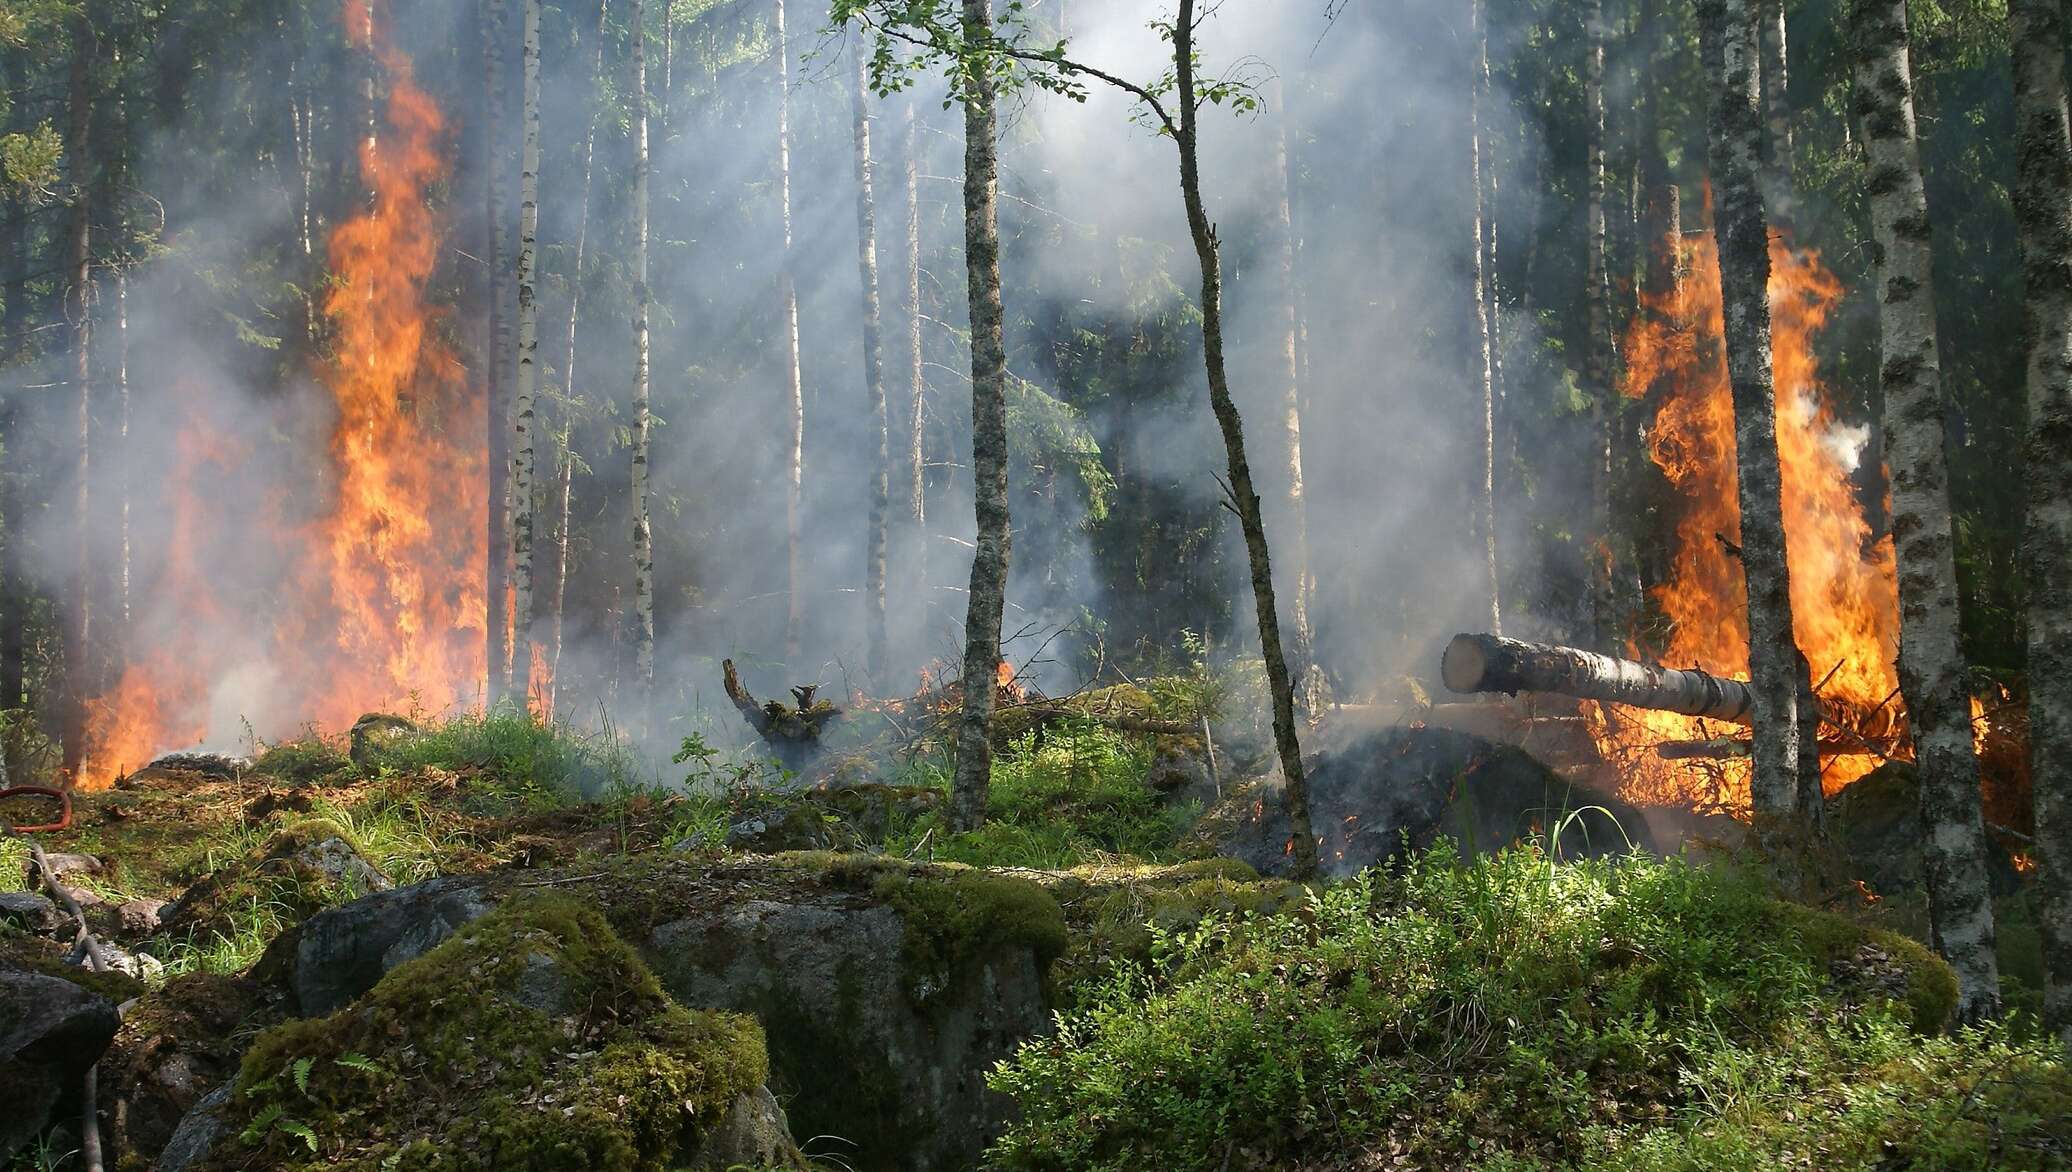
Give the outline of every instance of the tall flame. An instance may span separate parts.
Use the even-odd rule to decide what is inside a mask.
[[[388,85],[382,130],[360,144],[360,172],[372,195],[366,209],[336,225],[327,245],[333,284],[322,301],[337,357],[320,374],[336,409],[322,474],[331,496],[314,520],[300,526],[279,521],[277,503],[297,486],[284,485],[250,517],[230,518],[197,503],[197,479],[236,462],[221,427],[196,410],[183,420],[166,489],[172,508],[171,554],[151,590],[183,620],[134,653],[117,686],[90,706],[92,735],[79,783],[96,788],[165,750],[195,743],[213,732],[206,688],[255,652],[214,636],[234,627],[194,553],[241,527],[289,551],[260,649],[277,682],[278,707],[326,727],[342,727],[366,710],[403,705],[439,708],[473,699],[484,669],[484,418],[463,368],[437,330],[440,313],[427,298],[445,227],[426,197],[447,175],[445,121],[367,0],[344,0],[347,36],[380,63]]]
[[[1843,293],[1816,253],[1772,240],[1769,291],[1783,504],[1796,638],[1828,705],[1894,731],[1899,713],[1895,667],[1898,627],[1896,574],[1890,537],[1874,538],[1851,479],[1857,454],[1820,379],[1814,343]],[[1673,241],[1688,277],[1639,316],[1625,338],[1625,395],[1660,400],[1647,436],[1650,454],[1675,489],[1679,503],[1674,560],[1651,596],[1670,625],[1662,662],[1747,678],[1748,631],[1742,566],[1729,545],[1740,533],[1733,409],[1722,344],[1723,323],[1716,243],[1707,234]],[[1713,802],[1744,809],[1748,799],[1747,760],[1665,761],[1652,752],[1657,743],[1724,736],[1728,730],[1675,714],[1616,707],[1603,714],[1600,739],[1621,771],[1626,797],[1661,803]],[[1823,788],[1833,793],[1877,765],[1877,755],[1847,744],[1823,756]]]

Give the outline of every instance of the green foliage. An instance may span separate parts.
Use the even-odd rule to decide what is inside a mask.
[[[430,768],[490,774],[503,783],[568,800],[592,799],[617,789],[635,787],[643,778],[628,748],[606,734],[585,734],[563,724],[542,722],[529,714],[501,709],[485,713],[463,712],[385,745],[375,753],[373,763],[381,772],[406,773]]]
[[[337,744],[312,731],[299,738],[268,746],[253,762],[251,771],[301,785],[344,784],[359,778],[360,770]]]
[[[1081,1006],[1051,1038],[1029,1042],[992,1077],[1022,1112],[992,1155],[998,1167],[1022,1169],[1203,1169],[1284,1164],[1322,1152],[1400,1154],[1417,1166],[1543,1167],[1661,1152],[1637,1167],[1871,1166],[1887,1142],[1925,1167],[1987,1166],[1987,1143],[2003,1154],[2042,1142],[2072,1087],[2061,1064],[1990,1034],[1924,1042],[1912,1032],[1921,1010],[1912,990],[1936,985],[1940,963],[1916,949],[1889,954],[1907,972],[1902,993],[1874,980],[1838,986],[1828,960],[1854,945],[1892,943],[1822,912],[1782,908],[1752,879],[1639,857],[1551,866],[1533,850],[1462,863],[1443,846],[1393,872],[1370,872],[1281,914],[1215,913],[1191,927],[1149,926],[1155,965],[1121,967],[1080,989]],[[1988,1120],[1985,1105],[1934,1072],[2016,1066],[2029,1077],[1996,1091],[2010,1109],[1996,1137],[1981,1125],[1934,1132],[1907,1122],[1915,1105],[1935,1118]],[[1790,1113],[1795,1096],[1832,1104],[1864,1144],[1827,1163],[1819,1124]],[[1777,1147],[1760,1159],[1711,1161],[1701,1155],[1744,1121]]]
[[[595,911],[554,895],[515,899],[424,956],[392,971],[362,1001],[327,1018],[289,1022],[262,1034],[243,1060],[229,1117],[241,1140],[213,1167],[492,1169],[663,1168],[744,1093],[768,1078],[762,1036],[753,1021],[728,1014],[693,1012],[671,1002],[647,968]]]
[[[900,911],[905,928],[905,954],[909,991],[922,1001],[933,991],[947,986],[954,973],[1005,948],[1026,947],[1034,952],[1041,967],[1063,954],[1068,940],[1062,910],[1048,892],[1030,880],[963,870],[915,873],[895,864],[877,869],[871,887],[872,893]]]

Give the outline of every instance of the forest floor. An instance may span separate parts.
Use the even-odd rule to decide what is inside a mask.
[[[112,1167],[731,1167],[1113,1169],[1336,1168],[2061,1168],[2072,1166],[2072,1072],[2028,1022],[1949,1030],[1953,977],[1890,913],[1785,904],[1734,858],[1616,856],[1555,862],[1529,844],[1467,859],[1446,837],[1351,877],[1304,887],[1220,855],[1216,826],[1260,801],[1257,790],[1175,767],[1199,745],[1064,715],[1004,736],[985,829],[956,835],[941,823],[947,764],[939,743],[848,753],[802,785],[686,742],[682,783],[644,784],[615,747],[508,716],[469,717],[365,740],[304,738],[243,761],[154,769],[78,801],[71,830],[36,836],[130,976],[86,979],[64,963],[74,927],[29,903],[24,840],[0,840],[0,970],[61,974],[128,1008],[97,1075]],[[75,1102],[59,1087],[46,1126],[17,1141],[8,1170],[78,1167]],[[471,908],[416,944],[366,944],[417,891]],[[772,1091],[802,1139],[715,1148]],[[213,1132],[197,1154],[180,1153],[174,1128],[207,1114]],[[557,1023],[569,1045],[536,1053],[528,1024]],[[0,1075],[19,1080],[41,1068],[0,1045]],[[465,1034],[463,1078],[439,1040]]]

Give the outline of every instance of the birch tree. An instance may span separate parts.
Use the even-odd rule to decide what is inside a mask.
[[[1979,781],[1960,644],[1958,602],[1944,430],[1946,404],[1941,375],[1931,266],[1930,223],[1916,137],[1905,0],[1852,0],[1849,13],[1855,72],[1854,95],[1868,163],[1865,185],[1871,210],[1878,289],[1885,456],[1889,471],[1901,617],[1899,670],[1918,769],[1932,937],[1960,979],[1960,1016],[1969,1021],[1998,1015],[1999,987]]]
[[[925,477],[925,372],[921,299],[921,209],[919,191],[920,144],[917,103],[910,95],[903,105],[903,146],[905,217],[903,289],[906,326],[907,394],[905,477],[906,512],[911,529],[913,561],[911,579],[925,591],[929,583]]]
[[[517,262],[517,375],[513,413],[511,483],[513,658],[511,692],[522,711],[530,702],[532,685],[534,589],[534,541],[535,405],[538,383],[538,314],[536,272],[540,151],[539,0],[521,0],[523,43],[522,55],[523,119],[520,182],[519,244]]]
[[[635,238],[633,263],[635,304],[633,327],[633,378],[631,446],[631,486],[635,667],[639,721],[644,729],[652,715],[654,675],[653,557],[649,494],[650,392],[650,291],[648,276],[650,162],[646,70],[644,0],[631,0],[630,6],[634,150],[633,207]]]
[[[1477,610],[1486,602],[1486,612],[1476,617],[1485,620],[1490,633],[1500,633],[1502,614],[1496,503],[1496,461],[1497,449],[1492,324],[1487,294],[1487,215],[1483,177],[1483,108],[1488,99],[1487,71],[1486,6],[1483,0],[1469,0],[1469,34],[1472,51],[1468,123],[1469,173],[1472,189],[1472,256],[1470,264],[1475,338],[1470,357],[1478,463],[1475,481],[1470,490],[1472,523],[1469,528],[1477,540],[1481,574]]]
[[[92,513],[92,415],[93,395],[90,304],[93,147],[91,136],[93,95],[92,70],[98,39],[85,11],[74,18],[67,95],[69,123],[66,152],[70,160],[70,213],[67,222],[63,278],[65,319],[68,324],[74,418],[74,563],[63,629],[65,684],[61,731],[64,773],[76,781],[83,765],[87,727],[86,705],[92,688],[94,566],[91,547]]]
[[[780,325],[785,347],[785,509],[787,564],[787,603],[785,646],[786,658],[796,659],[800,653],[804,613],[803,574],[803,531],[804,403],[802,388],[799,317],[796,287],[797,259],[794,246],[790,175],[791,121],[791,90],[784,0],[773,0],[774,50],[778,74],[778,199],[782,229],[782,254],[779,273]]]
[[[1303,464],[1302,378],[1299,357],[1300,318],[1295,263],[1297,239],[1293,216],[1294,173],[1288,141],[1289,116],[1282,86],[1276,80],[1273,95],[1277,108],[1273,145],[1273,168],[1279,179],[1274,212],[1276,304],[1273,331],[1275,375],[1281,383],[1281,419],[1286,482],[1285,517],[1292,544],[1291,572],[1283,576],[1293,580],[1290,614],[1294,630],[1294,669],[1298,676],[1300,709],[1313,720],[1323,707],[1324,677],[1315,660],[1315,640],[1309,612],[1310,562]]]
[[[1584,126],[1585,142],[1585,305],[1586,335],[1583,347],[1583,375],[1591,397],[1593,424],[1590,476],[1591,493],[1590,556],[1591,621],[1598,646],[1615,647],[1619,628],[1614,589],[1613,497],[1618,405],[1614,386],[1606,204],[1605,21],[1602,0],[1591,0],[1585,10]]]
[[[2029,591],[2027,668],[2039,903],[2046,967],[2045,1018],[2072,1049],[2072,128],[2068,128],[2064,46],[2067,33],[2065,0],[2009,0],[2009,31],[2015,95],[2017,163],[2014,204],[2021,246],[2027,321],[2027,512],[2023,551]]]
[[[1705,66],[1713,92],[1708,128],[1709,161],[1715,199],[1725,347],[1735,422],[1741,560],[1746,583],[1754,722],[1751,789],[1758,839],[1789,870],[1790,832],[1800,784],[1800,736],[1815,732],[1798,728],[1799,654],[1795,643],[1783,527],[1770,337],[1768,232],[1758,177],[1763,122],[1758,104],[1755,29],[1748,0],[1700,0],[1697,8]]]
[[[488,359],[485,365],[488,487],[486,578],[487,701],[494,706],[507,694],[509,679],[509,562],[510,540],[508,481],[508,408],[507,353],[512,345],[504,268],[511,251],[508,241],[504,109],[508,88],[505,40],[508,35],[507,0],[485,0],[483,27],[485,54],[485,87],[484,104],[486,248],[485,263],[489,281]]]
[[[886,553],[889,506],[889,426],[884,380],[881,313],[876,242],[876,225],[869,115],[869,60],[861,45],[855,50],[852,98],[852,140],[857,187],[856,208],[859,271],[862,301],[862,334],[865,384],[872,448],[867,475],[867,531],[865,547],[864,592],[868,674],[880,687],[887,681],[886,586]]]

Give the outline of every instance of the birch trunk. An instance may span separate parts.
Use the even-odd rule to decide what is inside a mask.
[[[1275,740],[1285,783],[1284,800],[1291,827],[1291,850],[1296,876],[1306,878],[1316,874],[1318,845],[1311,824],[1305,775],[1295,720],[1292,682],[1282,643],[1269,551],[1261,511],[1246,452],[1242,421],[1229,388],[1224,357],[1219,243],[1202,196],[1199,171],[1194,51],[1195,0],[1180,0],[1172,31],[1178,120],[1173,136],[1179,153],[1180,183],[1191,237],[1200,269],[1205,364],[1211,404],[1225,447],[1230,494],[1245,539],[1263,658],[1272,699]],[[1476,262],[1479,269],[1481,255],[1478,237]],[[1485,390],[1488,385],[1485,348]]]
[[[778,121],[778,185],[783,251],[779,273],[781,324],[785,347],[785,417],[787,426],[785,446],[787,569],[787,610],[784,651],[789,660],[800,656],[804,613],[802,513],[803,509],[804,417],[796,276],[797,260],[794,248],[790,175],[791,94],[784,0],[774,0],[774,32],[779,84]]]
[[[654,659],[653,557],[649,507],[650,377],[650,291],[648,280],[649,210],[649,151],[645,45],[644,0],[631,0],[632,55],[635,150],[633,185],[635,228],[634,278],[635,288],[631,463],[633,586],[636,713],[640,728],[646,731],[653,711]]]
[[[855,52],[852,98],[852,135],[857,187],[858,264],[861,287],[865,387],[870,420],[870,441],[874,448],[868,474],[864,588],[867,675],[881,688],[887,681],[886,586],[886,555],[889,509],[889,423],[884,383],[881,312],[876,243],[876,223],[869,118],[868,55],[860,44]]]
[[[2017,134],[2017,171],[2014,202],[2021,242],[2027,313],[2027,388],[2030,418],[2026,449],[2029,496],[2023,549],[2029,586],[2027,675],[2030,693],[2030,737],[2040,909],[2047,974],[2045,1020],[2072,1049],[2072,133],[2068,128],[2063,49],[2067,32],[2065,0],[2011,0],[2009,7]]]
[[[1764,122],[1762,149],[1764,192],[1772,222],[1787,223],[1792,203],[1790,168],[1791,141],[1787,92],[1788,75],[1786,25],[1783,0],[1755,0],[1760,74],[1760,98]]]
[[[536,463],[535,411],[538,385],[537,225],[540,154],[539,0],[521,0],[523,37],[522,62],[523,118],[520,181],[519,248],[517,262],[517,375],[515,392],[511,476],[512,524],[512,612],[513,626],[512,695],[522,710],[530,705],[532,697],[535,509],[533,497]]]
[[[920,150],[917,104],[910,96],[903,111],[905,212],[904,287],[908,374],[908,407],[906,437],[906,508],[912,528],[912,579],[924,592],[928,586],[925,481],[925,383],[922,315],[920,293],[921,265],[921,212],[918,183]]]
[[[1479,448],[1479,478],[1471,490],[1473,530],[1478,541],[1485,581],[1479,584],[1486,592],[1486,617],[1489,631],[1501,632],[1501,611],[1495,488],[1496,438],[1491,324],[1487,299],[1485,216],[1482,170],[1482,108],[1487,97],[1485,7],[1483,0],[1469,0],[1469,20],[1473,54],[1469,116],[1469,146],[1471,158],[1473,256],[1471,262],[1475,330],[1478,338],[1471,374],[1479,401],[1476,417],[1477,441]]]
[[[994,77],[983,63],[966,66],[961,82],[965,121],[964,213],[967,281],[971,334],[972,451],[976,537],[969,587],[963,667],[963,703],[959,721],[950,811],[953,829],[972,830],[984,822],[991,769],[991,732],[1006,584],[1011,553],[1005,392],[1006,382],[998,223]],[[992,37],[989,0],[962,0],[962,30],[968,43]]]
[[[602,101],[594,91],[601,82],[609,0],[600,0],[595,28],[592,64],[593,93],[586,121],[583,148],[583,177],[576,235],[570,269],[566,356],[563,371],[562,427],[557,450],[558,475],[550,641],[547,653],[549,668],[546,695],[547,710],[551,713],[558,690],[564,631],[564,612],[570,555],[573,477],[575,460],[572,448],[572,416],[577,398],[575,376],[578,354],[578,327],[594,172],[597,113]]]
[[[1299,321],[1295,267],[1296,239],[1292,210],[1294,179],[1288,142],[1289,115],[1281,82],[1275,80],[1271,103],[1279,113],[1275,129],[1273,165],[1280,180],[1275,216],[1277,301],[1274,333],[1276,375],[1282,383],[1281,410],[1287,490],[1284,513],[1293,548],[1289,568],[1293,588],[1289,612],[1294,629],[1294,670],[1299,680],[1299,707],[1305,718],[1314,719],[1321,711],[1323,700],[1322,676],[1315,662],[1315,645],[1308,605],[1310,575],[1307,510],[1303,469],[1301,372],[1299,361]]]
[[[1620,624],[1614,596],[1613,483],[1618,405],[1613,379],[1606,201],[1607,175],[1605,155],[1604,20],[1602,0],[1591,0],[1585,12],[1586,38],[1584,81],[1585,122],[1586,334],[1582,356],[1583,374],[1592,403],[1593,434],[1590,473],[1590,560],[1591,622],[1597,646],[1618,646]]]
[[[1889,470],[1901,616],[1899,669],[1918,768],[1932,938],[1960,980],[1959,1016],[1970,1022],[1998,1015],[1999,987],[1979,781],[1961,650],[1944,429],[1946,403],[1940,375],[1931,267],[1930,224],[1916,137],[1905,0],[1852,0],[1849,14],[1855,61],[1854,91],[1868,164],[1866,179],[1877,267],[1885,457]]]
[[[69,127],[65,150],[70,159],[71,213],[68,224],[64,273],[64,310],[68,326],[75,412],[74,563],[64,626],[65,695],[61,728],[64,773],[76,783],[80,779],[87,733],[86,706],[91,689],[93,564],[91,554],[92,394],[90,298],[92,142],[90,137],[92,96],[91,70],[97,42],[87,15],[75,17],[68,87]]]
[[[506,0],[486,0],[484,22],[486,85],[484,120],[487,235],[485,260],[489,283],[488,359],[485,368],[488,451],[486,589],[487,702],[493,707],[507,695],[509,680],[509,567],[510,533],[507,473],[509,420],[507,403],[506,354],[511,344],[504,266],[510,254],[506,210],[504,104],[508,86],[505,42],[508,32]]]
[[[18,379],[8,402],[0,410],[0,450],[7,457],[0,471],[0,588],[0,713],[22,707],[25,699],[27,613],[32,604],[25,576],[23,485],[18,471],[28,442],[19,407],[24,391]],[[0,316],[0,331],[10,342],[21,337],[28,324],[28,238],[26,220],[18,214],[5,217],[6,273],[4,316]],[[11,82],[27,71],[19,67],[7,75]]]
[[[1793,870],[1791,832],[1801,778],[1797,705],[1799,655],[1794,641],[1783,528],[1770,338],[1768,233],[1757,179],[1763,123],[1758,105],[1755,31],[1748,0],[1699,0],[1698,13],[1706,67],[1714,94],[1708,129],[1710,170],[1717,202],[1716,227],[1724,313],[1724,341],[1734,410],[1741,546],[1749,615],[1751,687],[1755,704],[1751,796],[1758,841],[1771,851],[1786,872]]]

